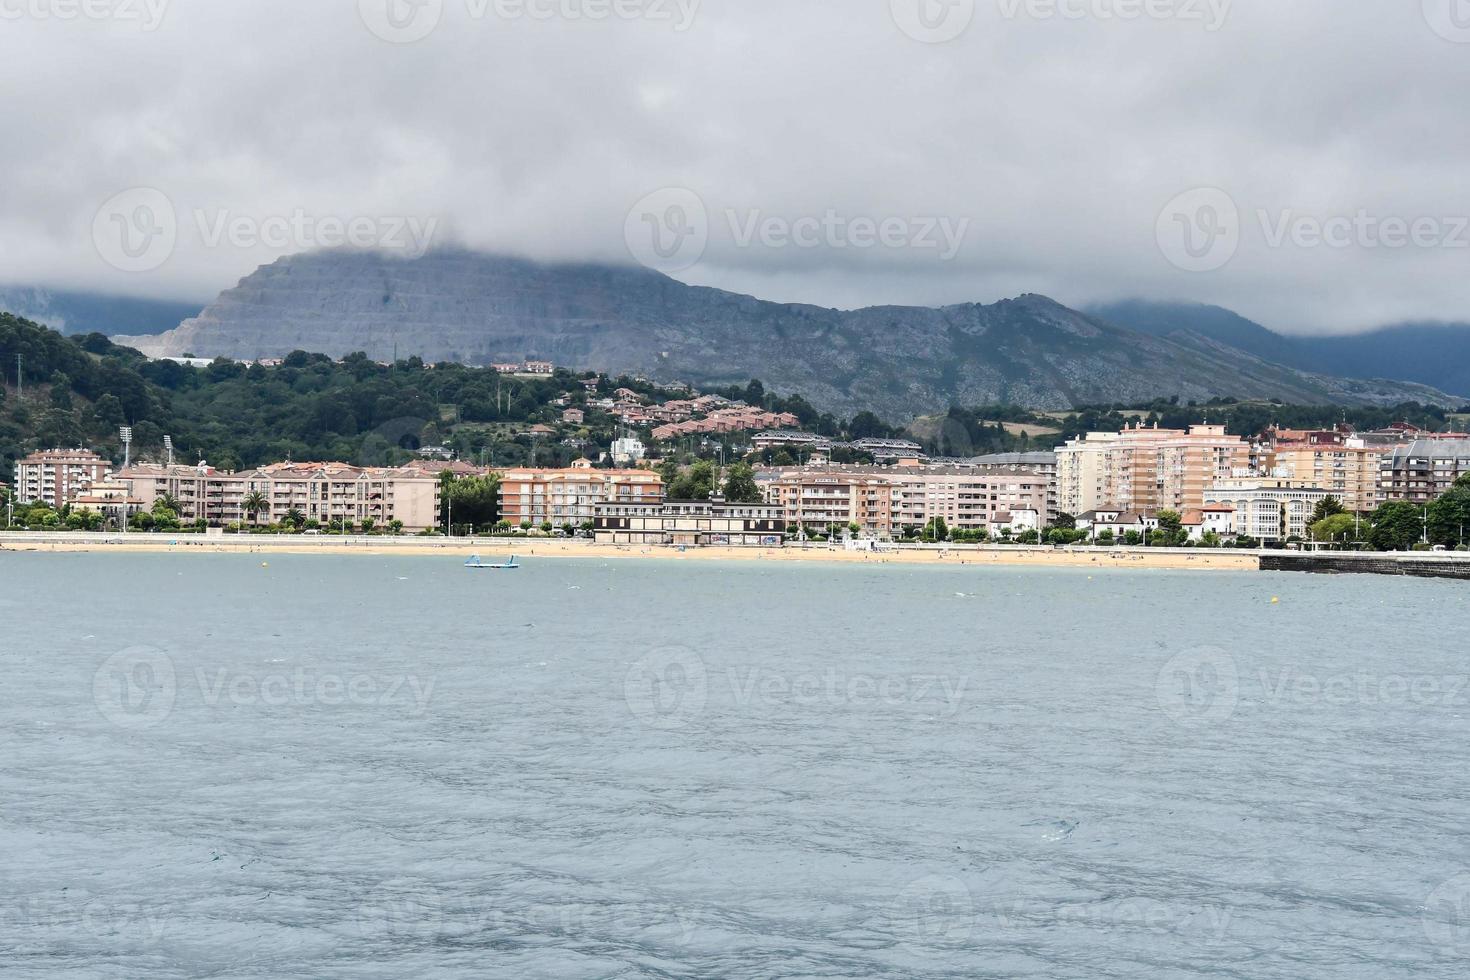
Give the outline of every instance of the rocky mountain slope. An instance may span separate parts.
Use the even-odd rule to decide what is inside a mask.
[[[1201,304],[1131,301],[1088,308],[1087,313],[1129,329],[1169,338],[1183,332],[1200,334],[1281,364],[1343,376],[1384,376],[1420,383],[1467,397],[1460,402],[1470,401],[1470,323],[1397,324],[1353,335],[1285,336],[1223,308]]]
[[[153,355],[256,358],[302,349],[337,356],[359,350],[378,360],[417,354],[427,360],[480,364],[537,357],[568,366],[707,384],[761,379],[776,391],[799,392],[824,409],[844,414],[869,409],[896,421],[957,404],[1012,403],[1051,410],[1086,403],[1139,401],[1163,395],[1202,400],[1216,395],[1315,403],[1391,403],[1413,399],[1442,403],[1452,400],[1431,388],[1394,382],[1345,381],[1285,367],[1197,334],[1160,337],[1119,327],[1033,294],[988,305],[966,304],[935,309],[891,306],[848,311],[769,302],[712,288],[693,287],[640,267],[545,264],[463,251],[445,251],[411,261],[363,252],[322,252],[288,257],[254,272],[192,319],[159,336],[116,336],[114,340]]]

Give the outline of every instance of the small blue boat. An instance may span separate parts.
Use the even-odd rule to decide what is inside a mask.
[[[506,570],[512,570],[521,568],[514,555],[502,563],[485,563],[479,555],[474,555],[465,563],[465,567],[473,569]]]

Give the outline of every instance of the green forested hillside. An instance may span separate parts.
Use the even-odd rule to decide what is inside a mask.
[[[10,314],[0,314],[0,364],[6,371],[0,394],[0,472],[11,474],[15,458],[38,448],[86,446],[121,460],[118,426],[134,428],[133,458],[160,458],[166,434],[174,440],[177,461],[193,462],[202,457],[221,469],[236,469],[287,459],[331,459],[376,466],[403,461],[421,445],[447,445],[462,457],[503,465],[556,465],[606,449],[618,434],[617,419],[586,404],[626,386],[658,402],[678,395],[632,378],[604,379],[589,393],[581,377],[562,370],[549,377],[502,376],[491,370],[452,364],[428,365],[414,357],[386,367],[356,353],[337,363],[322,355],[294,352],[278,367],[249,366],[221,359],[202,369],[147,359],[131,349],[115,346],[98,333],[72,338]],[[844,423],[815,411],[803,398],[769,396],[758,381],[728,394],[755,398],[776,410],[793,412],[811,427],[839,435]],[[588,410],[584,424],[562,424],[559,400]],[[21,354],[23,399],[16,394],[16,354]],[[533,434],[531,428],[540,423],[556,431]]]

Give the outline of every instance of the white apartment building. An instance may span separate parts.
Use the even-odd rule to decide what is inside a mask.
[[[1325,489],[1312,486],[1308,482],[1282,477],[1249,477],[1219,481],[1207,494],[1207,505],[1228,505],[1234,507],[1233,524],[1236,533],[1258,539],[1264,543],[1284,541],[1292,537],[1309,538],[1311,516],[1320,502],[1333,494]]]

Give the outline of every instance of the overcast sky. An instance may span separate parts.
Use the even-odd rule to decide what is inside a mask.
[[[403,249],[456,243],[544,258],[651,262],[682,279],[782,300],[837,306],[982,302],[1037,291],[1072,305],[1135,296],[1217,302],[1283,331],[1336,332],[1407,319],[1470,319],[1470,1],[1456,0],[778,0],[426,0],[373,0],[0,0],[4,180],[0,181],[0,281],[206,300],[277,255],[334,242],[354,219],[358,239]]]

